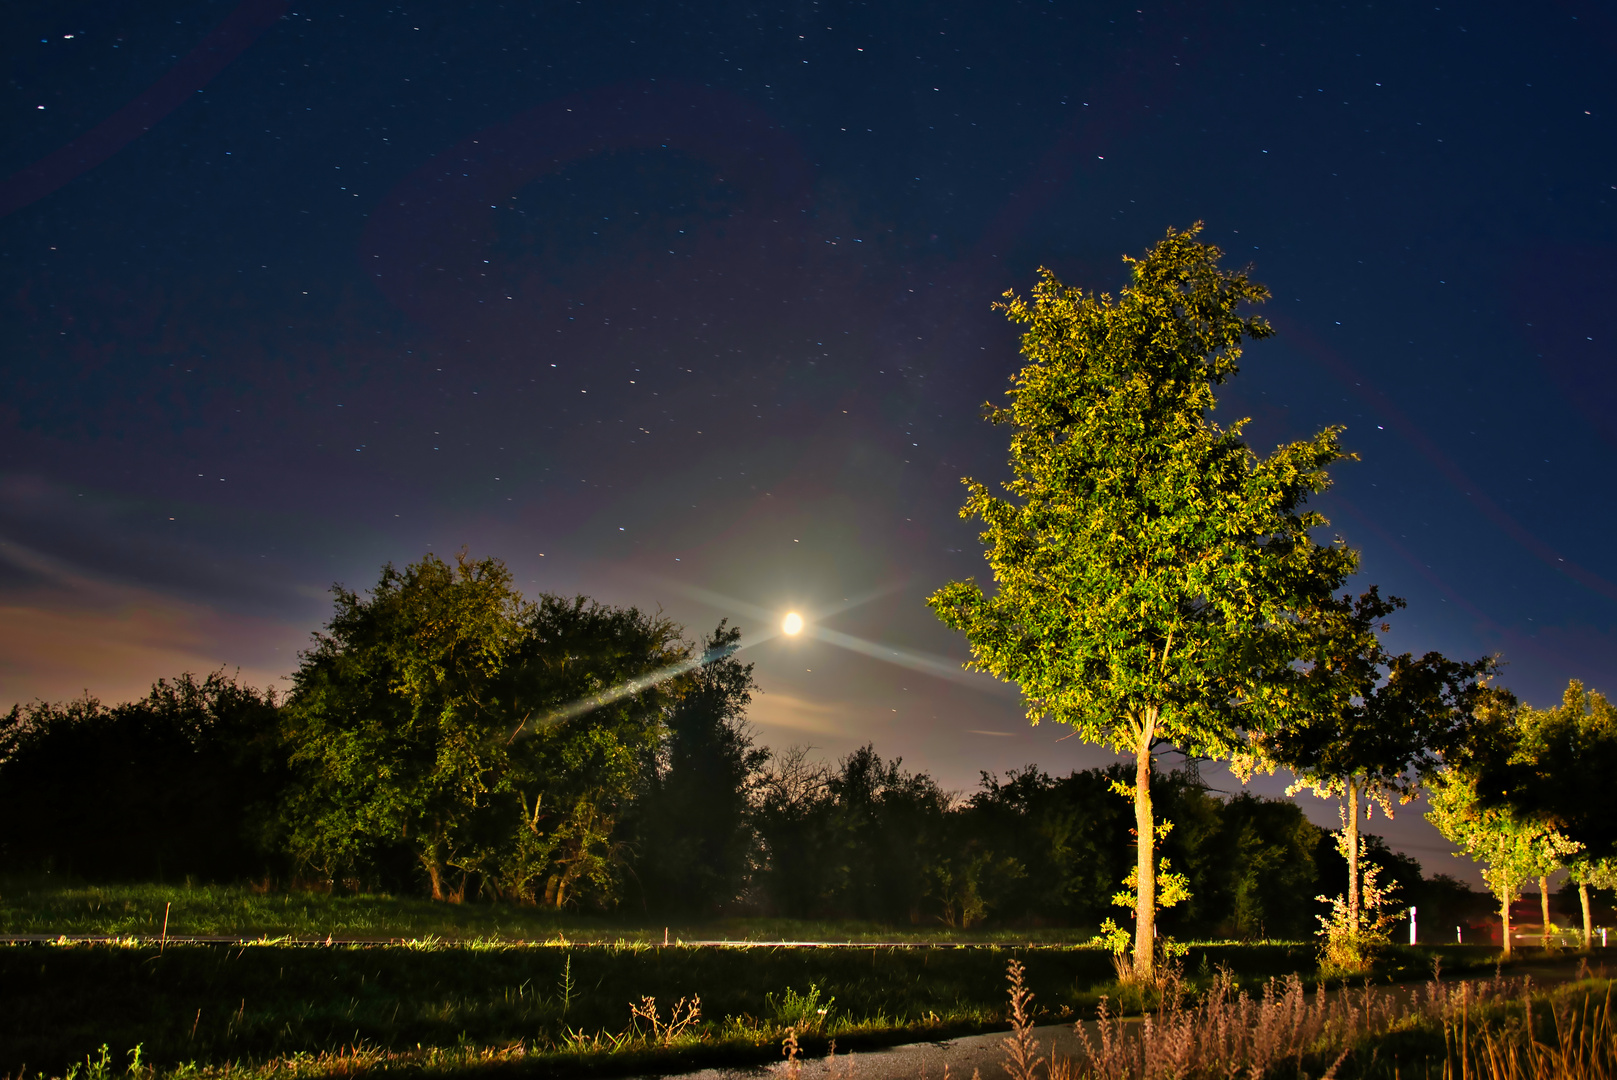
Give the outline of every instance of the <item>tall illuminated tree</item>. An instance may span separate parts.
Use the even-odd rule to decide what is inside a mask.
[[[941,621],[967,635],[975,668],[1020,685],[1031,722],[1047,717],[1072,726],[1084,739],[1135,756],[1135,971],[1152,971],[1157,889],[1150,779],[1153,754],[1163,745],[1210,757],[1226,757],[1240,745],[1245,727],[1271,725],[1292,712],[1297,674],[1290,665],[1303,646],[1298,612],[1325,599],[1356,566],[1350,549],[1315,543],[1309,532],[1327,522],[1302,504],[1328,485],[1327,466],[1343,457],[1335,427],[1257,458],[1242,439],[1240,422],[1224,428],[1213,422],[1214,389],[1236,373],[1243,339],[1270,336],[1268,324],[1238,310],[1269,295],[1243,272],[1222,270],[1217,247],[1197,241],[1200,226],[1169,233],[1140,260],[1127,259],[1132,279],[1116,298],[1071,289],[1043,270],[1030,302],[1008,292],[1003,311],[1026,328],[1020,346],[1028,362],[1015,378],[1008,408],[989,410],[991,421],[1012,427],[1007,499],[970,479],[962,517],[979,519],[996,588],[991,595],[973,581],[951,582],[928,599]]]
[[[1259,766],[1288,768],[1298,777],[1289,794],[1308,788],[1320,797],[1337,799],[1342,822],[1341,845],[1348,867],[1346,902],[1349,933],[1357,933],[1361,923],[1360,821],[1378,806],[1391,818],[1394,803],[1408,803],[1418,793],[1423,777],[1439,767],[1443,752],[1458,745],[1479,702],[1491,694],[1484,682],[1498,667],[1491,658],[1459,663],[1432,651],[1421,656],[1388,654],[1378,636],[1391,628],[1384,620],[1405,603],[1398,597],[1382,597],[1374,585],[1356,598],[1348,595],[1333,598],[1306,619],[1316,631],[1299,690],[1308,704],[1298,719],[1275,729],[1255,733],[1252,742]]]
[[[1573,857],[1569,864],[1569,877],[1578,885],[1582,922],[1582,947],[1586,951],[1592,948],[1593,929],[1590,892],[1591,888],[1617,889],[1617,860],[1610,858],[1590,859],[1585,853]]]

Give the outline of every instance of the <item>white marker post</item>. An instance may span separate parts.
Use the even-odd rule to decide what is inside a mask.
[[[1409,945],[1414,946],[1417,942],[1417,907],[1411,906],[1409,910],[1410,925],[1409,932]]]
[[[1456,944],[1463,944],[1463,933],[1461,925],[1456,925]]]

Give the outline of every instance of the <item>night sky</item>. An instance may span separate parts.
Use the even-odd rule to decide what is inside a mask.
[[[1217,418],[1248,417],[1255,450],[1338,423],[1355,453],[1317,505],[1364,558],[1358,580],[1409,599],[1390,644],[1507,660],[1503,682],[1533,705],[1553,705],[1569,677],[1616,692],[1617,358],[1611,309],[1617,286],[1617,16],[1595,3],[1477,4],[667,3],[61,2],[6,6],[0,196],[0,703],[91,694],[119,702],[163,676],[224,666],[278,687],[330,610],[330,584],[369,588],[382,564],[465,550],[507,561],[522,587],[666,610],[696,638],[726,616],[746,630],[762,693],[750,713],[765,745],[810,744],[832,758],[865,742],[966,791],[982,769],[1088,767],[1111,759],[1050,725],[1030,729],[1012,690],[956,670],[966,648],[922,604],[947,579],[987,575],[974,525],[958,520],[962,476],[1004,477],[1007,433],[980,419],[1020,366],[1016,329],[990,307],[1006,288],[1028,291],[1041,264],[1071,284],[1114,292],[1125,280],[1121,258],[1192,222],[1271,288],[1276,338],[1250,348]],[[1466,871],[1417,813],[1401,813],[1391,835],[1432,869]],[[788,609],[807,615],[813,635],[769,638]],[[1305,795],[1314,819],[1334,825],[1334,811]]]

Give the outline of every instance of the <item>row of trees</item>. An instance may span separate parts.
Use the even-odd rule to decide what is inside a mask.
[[[969,927],[985,923],[1092,925],[1106,916],[1130,861],[1127,805],[1112,789],[1133,775],[1126,765],[1053,777],[1033,767],[983,781],[964,798],[866,747],[830,764],[800,748],[774,754],[753,744],[742,713],[752,689],[750,672],[729,654],[736,631],[723,626],[698,650],[678,645],[667,624],[631,611],[545,597],[533,605],[507,595],[495,562],[448,566],[429,560],[400,572],[388,570],[368,598],[344,592],[328,633],[305,659],[293,696],[282,702],[219,674],[160,682],[145,699],[108,708],[91,701],[15,708],[0,726],[0,867],[11,873],[50,869],[92,879],[302,877],[316,884],[432,891],[450,901],[471,896],[696,918],[740,911]],[[1191,771],[1153,776],[1156,805],[1179,825],[1162,845],[1192,893],[1170,916],[1169,930],[1182,934],[1296,938],[1311,930],[1312,897],[1344,872],[1333,836],[1310,824],[1293,801],[1210,794]],[[385,664],[390,682],[376,685],[379,643],[414,657],[446,622],[406,619],[414,634],[380,632],[380,624],[415,609],[461,619],[463,589],[542,628],[549,650],[576,668],[595,668],[584,703],[598,702],[625,670],[658,680],[593,710],[548,696],[549,715],[527,709],[477,734],[465,704],[412,711],[404,662]],[[450,653],[477,658],[511,686],[527,678],[489,660],[491,642],[460,631]],[[1378,846],[1372,861],[1417,886],[1418,867]],[[492,710],[498,694],[458,695]],[[504,664],[533,654],[530,644],[508,654]]]
[[[1118,899],[1133,908],[1134,928],[1106,927],[1120,951],[1132,942],[1134,974],[1147,978],[1154,967],[1157,910],[1184,901],[1189,885],[1156,850],[1177,824],[1152,801],[1153,756],[1166,748],[1251,769],[1290,768],[1304,787],[1341,800],[1347,888],[1326,928],[1342,959],[1353,964],[1386,930],[1386,889],[1360,867],[1359,818],[1436,783],[1439,825],[1490,862],[1490,883],[1508,895],[1524,873],[1497,848],[1515,821],[1535,854],[1523,866],[1544,867],[1576,850],[1595,860],[1611,843],[1593,841],[1594,821],[1612,822],[1611,801],[1598,784],[1580,790],[1594,800],[1578,824],[1592,837],[1573,836],[1567,777],[1589,775],[1583,725],[1544,721],[1489,684],[1497,662],[1387,653],[1378,636],[1401,601],[1370,589],[1356,598],[1339,591],[1359,565],[1355,550],[1314,536],[1328,522],[1306,504],[1328,487],[1330,466],[1349,458],[1335,426],[1258,457],[1241,437],[1245,421],[1215,423],[1216,389],[1237,373],[1244,340],[1270,337],[1270,325],[1246,310],[1270,295],[1244,272],[1220,269],[1218,248],[1197,241],[1200,225],[1168,235],[1130,268],[1130,282],[1116,298],[1069,288],[1044,269],[1029,301],[1008,291],[1002,309],[1023,331],[1024,368],[1014,377],[1005,408],[986,407],[990,420],[1010,427],[1010,477],[1001,496],[971,478],[961,517],[979,520],[994,589],[967,580],[947,584],[928,601],[942,622],[964,633],[976,668],[1020,686],[1031,722],[1053,718],[1086,739],[1134,758],[1136,775],[1117,789],[1133,799],[1136,855]]]
[[[1544,925],[1550,925],[1548,878],[1564,868],[1579,892],[1584,947],[1592,942],[1590,888],[1617,888],[1617,827],[1612,820],[1611,768],[1617,765],[1617,709],[1604,697],[1572,681],[1556,709],[1532,709],[1501,693],[1478,715],[1475,732],[1432,783],[1430,819],[1446,837],[1483,866],[1483,877],[1498,902],[1507,956],[1511,950],[1510,908],[1527,881],[1538,879]]]

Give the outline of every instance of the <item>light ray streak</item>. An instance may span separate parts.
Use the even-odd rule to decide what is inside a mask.
[[[781,636],[776,612],[693,585],[661,579],[661,583],[723,610],[735,611],[775,629],[724,649],[712,650],[626,681],[608,689],[552,709],[537,718],[528,717],[511,736],[512,740],[582,716],[707,664]],[[828,609],[813,611],[802,632],[823,642],[878,660],[990,694],[1017,694],[1017,690],[988,675],[967,670],[947,658],[877,643],[819,625],[818,619],[854,608],[902,588],[902,583],[858,595]]]
[[[817,625],[812,624],[804,629],[806,634],[833,645],[876,659],[941,679],[970,687],[988,693],[1017,692],[1007,684],[983,673],[968,670],[946,658],[878,643]]]
[[[756,605],[735,599],[705,588],[660,577],[653,577],[656,583],[723,610],[733,610],[762,622],[770,622],[776,619],[779,613],[770,611]],[[862,593],[827,607],[813,609],[803,616],[810,621],[828,618],[859,607],[903,589],[909,584],[904,580]]]
[[[646,690],[698,668],[728,657],[739,651],[775,637],[779,633],[767,633],[751,641],[716,649],[712,649],[626,681],[599,692],[547,711],[536,718],[530,714],[511,735],[508,742],[523,734],[525,729],[529,735],[586,714]]]
[[[815,609],[807,616],[803,633],[832,645],[905,668],[992,694],[1010,693],[1019,697],[1019,691],[1009,685],[985,674],[968,670],[948,658],[882,644],[821,626],[822,619],[854,608],[901,589],[907,583],[901,582],[877,589],[846,600],[827,609]],[[776,614],[756,606],[701,587],[665,580],[665,584],[722,609],[738,610],[767,624],[774,620]]]

